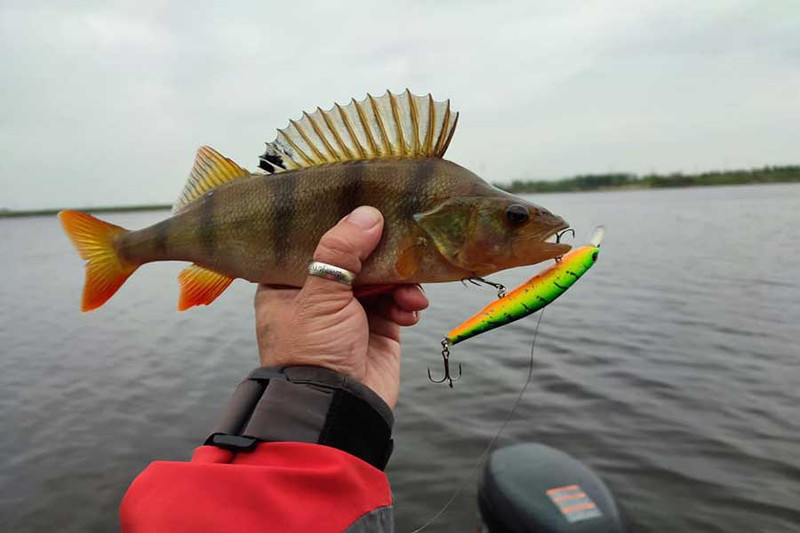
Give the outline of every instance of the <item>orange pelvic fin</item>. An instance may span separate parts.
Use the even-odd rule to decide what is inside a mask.
[[[208,305],[213,302],[216,298],[226,290],[233,280],[233,278],[193,264],[182,271],[179,275],[179,280],[181,287],[178,310],[182,311],[198,305]]]
[[[65,232],[69,236],[81,257],[86,260],[86,275],[81,308],[84,312],[93,310],[104,304],[140,265],[128,263],[118,256],[114,243],[119,236],[127,232],[124,228],[105,222],[82,212],[67,210],[61,211],[58,215]]]

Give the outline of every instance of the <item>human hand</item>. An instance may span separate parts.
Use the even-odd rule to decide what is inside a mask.
[[[428,299],[418,285],[399,285],[390,292],[360,300],[356,299],[349,285],[309,275],[302,289],[259,285],[255,298],[256,331],[261,364],[279,366],[302,365],[324,367],[349,376],[371,388],[393,409],[399,395],[400,363],[400,328],[418,323],[420,311],[428,307]],[[314,254],[314,260],[344,268],[358,274],[364,261],[376,247],[381,237],[384,219],[377,209],[364,206],[355,210],[322,237]]]

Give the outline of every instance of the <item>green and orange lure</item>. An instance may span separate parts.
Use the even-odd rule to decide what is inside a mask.
[[[605,232],[602,226],[594,231],[588,244],[574,249],[564,255],[553,265],[530,279],[509,293],[487,305],[484,309],[449,332],[445,340],[451,346],[482,333],[510,323],[525,317],[547,306],[563,294],[596,263],[599,253],[599,247]]]
[[[605,233],[604,226],[595,228],[588,244],[574,249],[557,259],[555,264],[536,275],[509,293],[492,302],[479,312],[450,331],[442,341],[445,376],[440,380],[435,380],[429,375],[430,381],[439,382],[448,381],[451,388],[454,378],[450,376],[449,361],[449,347],[480,334],[516,321],[544,308],[563,294],[594,265],[598,258],[600,245]]]

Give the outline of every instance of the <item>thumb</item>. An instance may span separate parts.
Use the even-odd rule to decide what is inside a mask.
[[[342,219],[339,223],[323,235],[319,242],[313,257],[317,261],[346,269],[357,275],[361,272],[362,263],[374,250],[381,238],[383,226],[383,217],[379,210],[369,206],[361,206]],[[308,299],[317,300],[318,296],[325,300],[332,300],[346,303],[352,295],[352,288],[347,284],[314,276],[308,276],[302,291]]]

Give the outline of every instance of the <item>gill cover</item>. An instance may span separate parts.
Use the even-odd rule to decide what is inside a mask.
[[[466,198],[450,199],[432,210],[414,216],[415,220],[435,244],[440,253],[453,264],[471,272],[494,271],[510,252],[510,231],[504,226],[502,218],[496,215],[503,212],[503,206],[508,203],[506,199]]]

